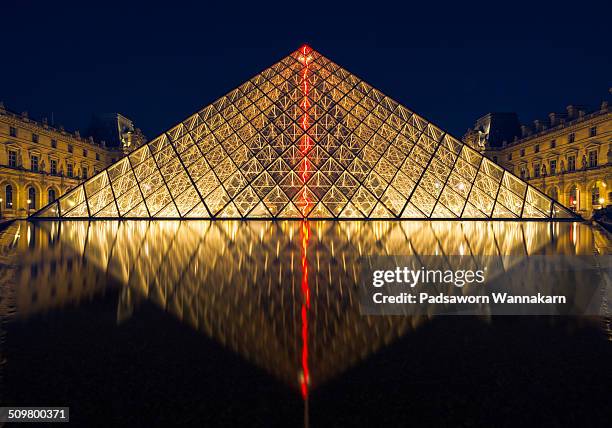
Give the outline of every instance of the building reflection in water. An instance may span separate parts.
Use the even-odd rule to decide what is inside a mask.
[[[427,313],[419,317],[360,316],[357,296],[358,258],[363,255],[477,255],[592,254],[594,250],[607,253],[607,241],[589,226],[577,223],[509,222],[289,221],[281,222],[259,221],[77,221],[49,222],[35,223],[17,222],[1,235],[3,300],[3,313],[21,317],[94,298],[113,286],[121,287],[117,311],[118,323],[132,316],[142,298],[148,300],[299,390],[306,400],[310,390],[427,321]]]

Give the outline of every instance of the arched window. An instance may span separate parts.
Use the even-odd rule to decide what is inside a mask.
[[[600,190],[598,186],[594,185],[591,190],[591,201],[592,205],[601,205],[603,201],[600,201]]]
[[[570,208],[574,209],[575,210],[579,209],[578,204],[578,190],[576,185],[574,185],[570,188],[569,195],[569,202]]]
[[[5,208],[10,209],[12,209],[13,205],[13,190],[12,185],[8,184],[10,185],[6,185],[5,190]]]
[[[31,209],[36,209],[36,191],[34,187],[29,187],[28,192],[28,197],[29,203],[28,208]]]
[[[51,189],[48,189],[48,203],[51,203],[55,201],[56,199],[56,192],[53,188],[49,188]]]

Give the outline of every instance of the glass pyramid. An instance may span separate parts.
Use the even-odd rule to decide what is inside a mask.
[[[430,123],[307,46],[299,49],[155,139],[78,186],[33,216],[37,217],[86,218],[350,218],[356,219],[421,218],[577,218],[572,212],[434,125]]]

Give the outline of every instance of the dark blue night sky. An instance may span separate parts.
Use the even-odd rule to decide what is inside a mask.
[[[248,8],[236,2],[215,2],[220,4],[167,2],[162,6],[100,2],[95,6],[21,0],[5,0],[2,7],[3,43],[0,77],[0,98],[11,111],[29,111],[31,117],[54,116],[56,126],[62,124],[68,129],[86,128],[93,112],[120,112],[129,117],[151,138],[209,103],[305,43],[411,109],[459,137],[480,116],[489,111],[517,111],[523,122],[545,117],[549,111],[563,111],[569,103],[596,107],[608,97],[612,82],[612,55],[609,20],[611,8],[604,3],[584,2],[572,5],[506,2],[492,2],[471,8],[462,3],[450,8],[444,3],[428,2],[425,8],[406,1],[401,8],[380,2],[340,4],[330,1],[320,4],[312,2],[252,2]]]

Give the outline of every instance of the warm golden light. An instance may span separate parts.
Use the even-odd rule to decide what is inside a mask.
[[[15,285],[17,316],[24,316],[75,301],[89,301],[94,294],[114,295],[104,291],[104,287],[119,287],[117,317],[122,321],[134,311],[133,302],[146,300],[238,353],[296,388],[314,388],[431,318],[425,310],[418,316],[397,317],[363,316],[359,309],[359,258],[363,255],[462,255],[472,261],[483,255],[493,256],[490,261],[508,270],[528,256],[539,254],[592,254],[596,240],[592,237],[595,230],[581,223],[515,222],[487,221],[482,222],[438,221],[409,222],[401,221],[310,221],[306,222],[240,221],[86,221],[24,223],[17,222],[9,228],[4,245],[29,250],[17,255],[21,268],[16,279],[6,283]],[[23,225],[27,232],[20,237]]]
[[[395,219],[457,218],[476,219],[496,218],[519,219],[576,218],[574,214],[535,188],[307,46],[304,46],[208,106],[82,184],[36,215],[41,217],[98,218],[212,218],[223,219],[252,218]]]

